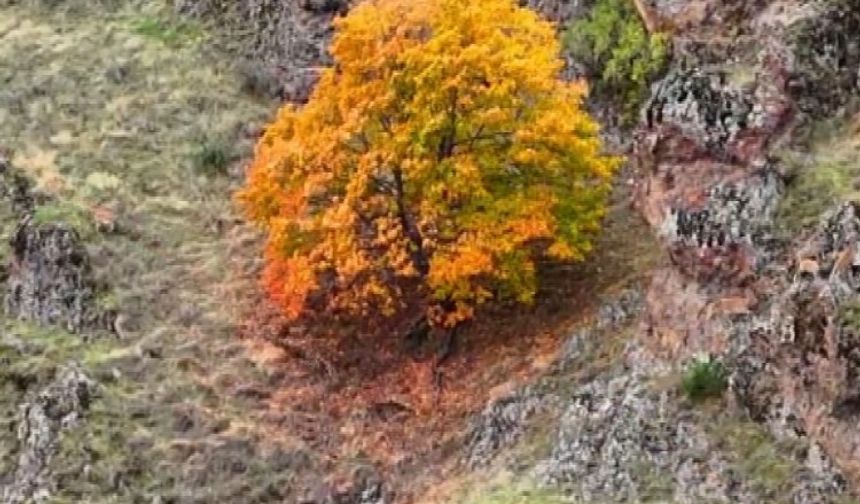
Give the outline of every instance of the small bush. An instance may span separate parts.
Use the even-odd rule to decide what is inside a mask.
[[[620,104],[624,114],[624,122],[629,123],[634,121],[641,102],[645,99],[651,82],[664,71],[669,58],[669,40],[667,35],[662,33],[648,34],[630,0],[597,0],[588,16],[575,21],[570,25],[565,36],[565,45],[576,61],[586,66],[591,76],[593,93]]]
[[[222,176],[227,174],[227,169],[234,158],[232,149],[228,143],[221,139],[206,138],[201,140],[198,144],[192,156],[192,161],[195,171],[206,176]]]
[[[691,365],[684,377],[682,383],[682,388],[685,394],[689,399],[697,401],[712,397],[718,397],[724,392],[728,384],[728,374],[723,364],[716,360],[708,358],[698,360]]]

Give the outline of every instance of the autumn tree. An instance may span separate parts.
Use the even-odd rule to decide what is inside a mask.
[[[599,229],[615,159],[602,155],[597,125],[582,109],[585,84],[560,80],[562,63],[554,26],[511,0],[366,0],[337,22],[331,50],[335,66],[324,70],[307,105],[284,107],[263,135],[239,198],[248,216],[267,231],[265,284],[289,317],[298,317],[312,306],[348,314],[396,313],[405,298],[421,300],[433,325],[450,327],[472,316],[475,307],[491,299],[507,298],[530,303],[536,292],[535,260],[542,256],[562,260],[581,260],[589,250],[594,233]]]

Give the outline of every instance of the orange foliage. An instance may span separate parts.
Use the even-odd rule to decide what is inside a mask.
[[[586,86],[560,80],[560,49],[553,26],[511,0],[367,0],[338,21],[331,51],[336,65],[323,71],[313,95],[304,107],[285,106],[260,141],[240,199],[249,217],[268,231],[266,285],[290,318],[301,316],[311,298],[324,300],[326,308],[335,312],[392,314],[402,307],[403,288],[418,291],[434,324],[452,326],[472,316],[475,305],[503,296],[530,303],[536,289],[534,259],[540,255],[567,260],[582,260],[601,221],[610,179],[617,160],[601,155],[596,123],[580,108]]]

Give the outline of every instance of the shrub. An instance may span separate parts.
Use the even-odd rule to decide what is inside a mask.
[[[223,140],[219,138],[204,138],[198,142],[192,155],[192,162],[195,170],[199,173],[209,176],[217,176],[226,174],[230,163],[233,159],[233,153],[231,147]]]
[[[599,228],[616,159],[602,156],[597,124],[580,108],[585,86],[559,80],[562,63],[553,26],[511,0],[432,0],[428,1],[380,0],[362,3],[337,21],[332,50],[335,67],[324,70],[308,103],[302,107],[285,106],[259,142],[245,187],[238,196],[248,215],[268,232],[265,281],[272,295],[291,318],[307,312],[309,301],[332,312],[365,315],[372,311],[390,316],[404,306],[404,298],[419,299],[433,324],[451,326],[472,316],[474,306],[499,296],[530,303],[536,291],[535,260],[539,256],[578,261],[590,250],[592,236]]]
[[[703,358],[694,362],[687,371],[682,381],[682,388],[685,394],[689,399],[697,401],[712,397],[718,397],[724,392],[728,384],[728,375],[726,370],[722,363],[717,360],[709,358]]]
[[[669,54],[669,40],[667,35],[662,33],[648,34],[630,0],[597,0],[588,16],[575,21],[568,27],[565,38],[566,47],[576,61],[586,66],[591,75],[594,93],[619,104],[623,110],[625,122],[634,120],[642,101],[646,98],[650,83],[665,70]]]

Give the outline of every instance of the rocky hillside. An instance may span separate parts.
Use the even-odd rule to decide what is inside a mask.
[[[0,503],[401,503],[719,502],[860,503],[860,162],[860,6],[851,0],[634,0],[641,24],[671,40],[671,59],[655,79],[631,124],[606,129],[607,141],[627,156],[601,242],[586,264],[548,270],[535,308],[494,312],[468,331],[440,374],[394,342],[368,349],[358,333],[339,345],[303,339],[303,328],[286,326],[265,304],[257,287],[259,236],[236,215],[231,198],[256,137],[282,101],[304,101],[327,54],[332,18],[350,8],[348,2],[251,0],[0,1],[0,472]],[[593,14],[593,0],[534,0],[528,4],[561,26]],[[591,106],[600,117],[621,113],[596,95]],[[569,53],[571,76],[587,70]]]

